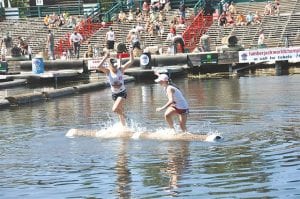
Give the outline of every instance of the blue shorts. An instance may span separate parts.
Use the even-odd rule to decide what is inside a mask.
[[[115,101],[118,97],[122,97],[122,98],[126,99],[127,95],[127,91],[125,90],[122,91],[118,93],[113,93],[112,95],[112,99]]]
[[[177,114],[183,115],[187,115],[189,113],[189,109],[180,109],[176,108],[178,107],[172,106],[175,110]]]

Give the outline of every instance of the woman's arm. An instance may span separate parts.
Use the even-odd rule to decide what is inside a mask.
[[[174,104],[174,100],[173,96],[174,90],[170,87],[168,87],[167,90],[167,95],[168,99],[167,103],[163,106],[156,109],[157,112],[165,109],[171,105]]]
[[[128,60],[121,68],[122,72],[123,74],[127,68],[133,64],[134,60],[133,54],[133,50],[131,46],[129,50],[130,56],[129,62]]]
[[[101,61],[98,67],[98,70],[104,72],[102,73],[108,74],[109,73],[109,69],[108,69],[105,67],[103,65],[108,57],[109,57],[109,52],[105,54],[105,55]]]

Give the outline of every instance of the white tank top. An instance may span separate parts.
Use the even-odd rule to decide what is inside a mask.
[[[109,31],[108,33],[107,31],[107,40],[110,41],[114,41],[115,39],[115,35],[113,31]]]
[[[125,90],[123,75],[120,69],[117,69],[117,72],[114,74],[110,72],[108,75],[108,80],[110,84],[112,93],[119,93]]]
[[[170,87],[173,89],[174,89],[175,92],[173,94],[174,101],[175,103],[175,107],[179,109],[189,109],[188,104],[182,93],[179,89],[174,86],[170,85],[169,84],[167,88]]]

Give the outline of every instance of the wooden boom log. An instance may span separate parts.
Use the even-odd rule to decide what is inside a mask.
[[[71,129],[67,132],[66,136],[71,137],[78,136],[97,137],[105,139],[119,138],[132,139],[143,139],[158,140],[179,141],[216,141],[221,139],[223,138],[219,135],[211,134],[213,135],[208,135],[189,133],[175,133],[143,132],[133,132],[129,130],[120,131],[116,132],[110,132],[106,131],[106,132],[99,130],[95,130],[75,129]]]

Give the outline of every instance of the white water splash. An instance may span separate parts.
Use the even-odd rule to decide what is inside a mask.
[[[209,142],[213,142],[223,139],[223,138],[220,132],[216,131],[211,131],[207,134],[208,136],[205,141]]]

